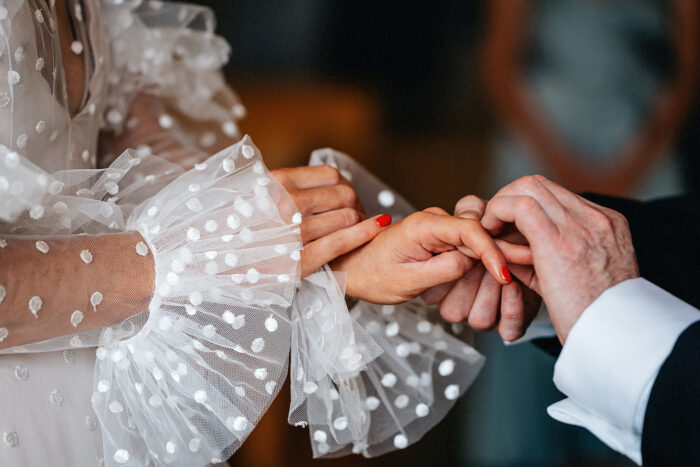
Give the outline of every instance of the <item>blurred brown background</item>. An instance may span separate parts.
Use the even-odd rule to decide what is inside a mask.
[[[241,130],[251,135],[271,168],[305,164],[314,148],[330,146],[352,155],[421,208],[436,205],[451,210],[455,201],[466,193],[491,196],[498,187],[526,173],[544,173],[572,189],[641,197],[660,196],[699,189],[696,152],[700,145],[696,99],[698,75],[698,3],[691,1],[607,0],[499,0],[487,1],[445,0],[388,2],[325,0],[215,1],[200,1],[216,10],[219,33],[230,41],[234,50],[226,74],[249,111]],[[479,335],[476,346],[488,357],[486,370],[446,420],[420,442],[404,451],[371,461],[356,457],[312,462],[307,430],[287,426],[288,388],[283,392],[231,464],[244,466],[495,465],[632,465],[581,429],[559,424],[547,417],[546,406],[562,397],[550,383],[554,360],[527,344],[505,348],[496,336]]]

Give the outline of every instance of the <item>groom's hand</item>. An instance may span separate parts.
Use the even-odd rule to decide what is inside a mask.
[[[497,330],[505,341],[513,341],[521,337],[537,313],[541,300],[535,293],[514,281],[504,286],[487,273],[483,264],[477,264],[456,281],[432,288],[421,295],[427,304],[440,304],[440,311],[443,318],[451,322],[459,322],[466,321],[469,326],[480,331]],[[458,201],[455,208],[455,216],[468,219],[481,220],[487,203],[477,196],[469,195]],[[515,243],[524,243],[522,236],[510,234],[506,239]]]
[[[526,239],[532,250],[534,268],[512,265],[511,270],[526,285],[540,294],[547,306],[552,323],[562,344],[566,339],[570,330],[583,312],[601,293],[620,282],[640,276],[627,222],[620,213],[588,201],[541,176],[528,176],[520,179],[501,189],[487,204],[481,224],[496,236],[512,223]]]

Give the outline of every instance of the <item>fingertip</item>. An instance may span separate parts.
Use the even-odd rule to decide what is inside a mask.
[[[377,225],[381,228],[385,227],[391,224],[392,223],[392,219],[391,215],[387,214],[383,214],[375,218],[375,221]]]

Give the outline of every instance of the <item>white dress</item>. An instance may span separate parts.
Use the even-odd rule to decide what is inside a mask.
[[[235,134],[235,120],[245,112],[219,73],[228,56],[228,45],[213,33],[214,23],[210,10],[190,5],[139,0],[67,0],[77,39],[70,48],[86,64],[88,88],[79,113],[70,115],[53,0],[6,0],[0,5],[0,248],[12,248],[12,239],[71,239],[88,233],[108,241],[111,234],[133,230],[144,238],[123,255],[153,255],[156,273],[151,302],[132,317],[106,328],[81,332],[82,313],[99,313],[102,296],[98,289],[84,298],[85,308],[71,316],[71,334],[57,330],[54,338],[0,351],[0,464],[16,466],[169,465],[196,466],[225,460],[242,444],[291,373],[290,423],[308,427],[316,457],[330,457],[351,453],[373,456],[410,445],[439,421],[475,378],[484,361],[476,351],[451,335],[435,319],[435,312],[417,302],[392,307],[359,302],[347,310],[342,279],[325,266],[304,280],[299,280],[300,218],[288,194],[269,174],[249,137],[211,156],[206,151],[219,134]],[[119,132],[139,123],[127,118],[131,98],[138,93],[155,98],[166,109],[158,119],[165,134],[181,143],[176,165],[171,151],[159,150],[159,139],[153,137],[118,155],[98,154],[99,131]],[[328,149],[313,153],[311,164],[334,164],[354,184],[370,214],[388,211],[398,217],[411,211],[410,205],[346,156]],[[209,129],[195,135],[179,117],[207,124]],[[27,309],[42,326],[42,301],[29,302]],[[96,247],[79,255],[86,268],[102,251]],[[0,343],[17,330],[0,321]],[[12,292],[0,284],[0,311]],[[107,168],[97,169],[97,160],[114,160]],[[52,251],[37,246],[50,263]]]

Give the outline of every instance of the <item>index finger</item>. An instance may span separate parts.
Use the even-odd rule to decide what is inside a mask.
[[[531,245],[538,242],[542,239],[551,239],[559,230],[534,197],[524,196],[496,196],[489,201],[481,223],[486,230],[493,233],[501,231],[506,223],[513,223]]]

